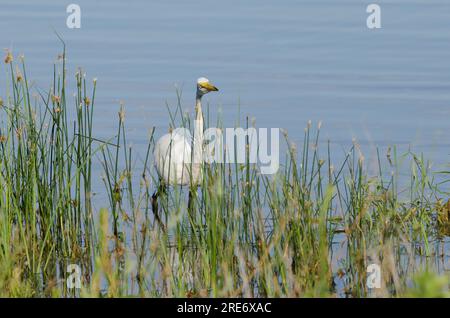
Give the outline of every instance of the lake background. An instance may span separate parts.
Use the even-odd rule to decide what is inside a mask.
[[[67,45],[67,59],[70,83],[74,85],[74,75],[78,67],[83,67],[89,79],[98,78],[95,124],[95,135],[108,139],[116,133],[118,104],[124,102],[128,137],[141,155],[145,154],[149,130],[155,125],[157,138],[168,130],[169,118],[165,104],[176,106],[175,85],[183,88],[182,106],[188,111],[193,111],[196,78],[206,76],[220,89],[220,93],[207,95],[206,100],[210,103],[212,114],[221,108],[225,127],[232,127],[246,116],[256,119],[257,127],[277,127],[286,129],[294,142],[301,143],[308,119],[315,125],[322,120],[322,141],[331,140],[336,160],[343,157],[343,149],[349,149],[354,138],[360,143],[367,159],[375,159],[375,146],[385,150],[390,145],[397,145],[401,151],[411,150],[426,155],[438,170],[450,162],[450,4],[447,0],[407,1],[376,1],[382,8],[382,30],[369,30],[366,25],[366,6],[374,1],[343,0],[339,1],[260,1],[208,1],[100,1],[0,0],[0,46],[25,55],[29,78],[37,88],[48,91],[53,75],[53,64],[63,49],[53,30],[61,34]],[[66,7],[73,2],[81,6],[81,29],[68,29]],[[5,96],[6,72],[2,64],[0,80],[0,96]]]

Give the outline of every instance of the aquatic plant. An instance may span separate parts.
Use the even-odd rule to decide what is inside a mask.
[[[151,195],[159,185],[152,158],[155,130],[151,129],[144,158],[139,158],[127,139],[125,107],[119,106],[117,133],[108,140],[97,139],[93,133],[96,99],[96,80],[89,82],[81,69],[72,77],[67,75],[64,50],[53,70],[53,82],[47,91],[30,86],[23,58],[17,64],[11,52],[7,52],[5,62],[8,85],[0,94],[0,296],[153,297],[272,297],[287,296],[291,297],[448,296],[449,276],[441,267],[448,257],[448,172],[432,171],[424,157],[410,153],[399,155],[393,146],[385,156],[378,153],[378,175],[368,175],[365,159],[355,141],[341,163],[333,166],[330,145],[320,148],[320,126],[314,129],[309,122],[305,130],[303,144],[298,148],[284,135],[287,150],[280,170],[273,176],[260,174],[256,164],[205,164],[199,188],[189,213],[187,205],[188,187],[173,187],[159,196],[159,207],[164,228],[153,218]],[[366,267],[372,263],[379,264],[382,284],[379,289],[368,289]],[[190,117],[185,115],[179,102],[169,113],[173,126],[192,127]],[[103,186],[92,184],[96,166],[101,170]],[[67,284],[75,274],[81,274],[79,289]],[[67,81],[74,81],[76,89],[74,96],[68,94]],[[408,176],[398,174],[405,164],[410,166]],[[80,272],[66,271],[70,263],[79,266]],[[93,199],[94,191],[107,200]]]

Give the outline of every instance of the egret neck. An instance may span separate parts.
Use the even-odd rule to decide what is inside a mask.
[[[203,117],[201,103],[202,94],[197,91],[196,100],[196,104],[195,108],[196,112],[196,117],[194,127],[193,153],[193,163],[198,164],[203,161],[203,143],[204,135],[203,128],[204,130],[203,123]]]

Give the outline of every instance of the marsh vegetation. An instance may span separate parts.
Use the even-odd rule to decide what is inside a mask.
[[[278,173],[272,176],[260,174],[256,164],[204,164],[203,176],[189,214],[187,207],[188,187],[172,187],[160,195],[159,210],[165,230],[154,218],[151,206],[151,197],[159,182],[153,167],[152,155],[156,132],[151,129],[144,157],[138,157],[127,141],[126,114],[122,107],[118,108],[117,133],[106,141],[93,135],[96,95],[96,80],[89,82],[81,69],[75,74],[66,74],[64,51],[53,69],[54,79],[48,90],[43,91],[30,86],[24,61],[8,52],[3,63],[8,81],[0,92],[0,295],[8,297],[122,297],[126,296],[159,297],[288,297],[449,296],[449,238],[450,232],[449,171],[434,171],[424,156],[409,152],[398,154],[395,147],[377,156],[378,174],[368,174],[364,157],[356,141],[339,164],[332,164],[332,154],[329,147],[319,148],[320,128],[307,124],[302,145],[294,146],[286,133],[283,137],[287,149]],[[191,120],[178,104],[169,112],[172,127],[191,127]],[[366,268],[373,263],[381,268],[381,288],[368,290]],[[68,288],[66,282],[73,273],[66,270],[71,263],[80,266],[82,289]],[[103,184],[95,189],[93,184],[94,166],[100,167]],[[67,81],[76,83],[76,94],[67,91]],[[101,192],[105,200],[99,202],[93,198],[93,192]],[[399,174],[400,166],[408,168],[408,174]],[[220,118],[213,123],[220,127]]]

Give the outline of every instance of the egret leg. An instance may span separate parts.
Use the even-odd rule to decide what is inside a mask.
[[[165,186],[163,182],[160,182],[160,183],[157,189],[152,196],[151,201],[153,214],[154,214],[155,219],[164,232],[165,232],[165,227],[159,216],[158,207],[158,198],[160,195],[160,194],[165,192]]]

